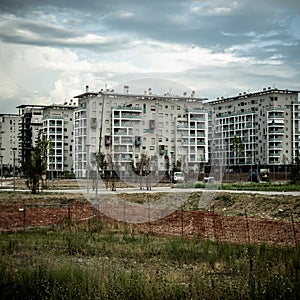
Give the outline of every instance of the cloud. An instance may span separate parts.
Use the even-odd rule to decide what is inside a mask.
[[[119,36],[117,37],[97,35],[92,33],[87,33],[80,30],[64,28],[65,27],[53,24],[45,23],[38,21],[27,20],[5,15],[2,18],[0,25],[0,38],[3,42],[27,45],[48,47],[71,48],[85,48],[90,50],[94,49],[94,51],[110,51],[113,49],[118,49],[118,50],[127,46],[125,42],[125,37]]]
[[[11,103],[29,102],[60,102],[82,92],[86,84],[96,91],[107,85],[111,87],[131,79],[160,78],[178,81],[196,90],[199,96],[213,98],[223,94],[239,92],[243,89],[258,88],[275,83],[284,88],[299,88],[300,18],[300,6],[297,1],[263,0],[237,0],[229,2],[224,0],[166,1],[145,1],[133,0],[99,1],[59,0],[47,1],[29,0],[25,1],[13,0],[2,0],[0,8],[0,56],[1,70],[0,75],[2,91],[0,97],[1,112],[8,110]]]

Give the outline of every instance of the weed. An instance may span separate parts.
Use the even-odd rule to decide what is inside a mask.
[[[181,238],[166,238],[141,235],[124,228],[118,232],[107,230],[88,232],[88,227],[83,225],[73,229],[57,229],[50,232],[46,231],[7,233],[0,235],[1,256],[0,261],[1,270],[0,279],[1,299],[151,299],[293,299],[299,299],[300,284],[299,261],[300,247],[277,248],[264,245],[232,245],[228,243],[214,242],[206,240],[188,240]]]

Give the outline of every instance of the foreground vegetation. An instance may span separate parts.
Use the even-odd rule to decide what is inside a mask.
[[[288,182],[280,183],[265,182],[265,183],[246,182],[226,183],[218,183],[220,182],[211,183],[195,182],[197,183],[191,182],[193,183],[178,184],[174,187],[197,188],[208,188],[224,190],[236,190],[259,191],[276,191],[281,192],[296,191],[300,191],[300,184],[296,184]]]
[[[300,299],[300,246],[281,249],[264,245],[233,245],[203,240],[187,240],[179,238],[165,238],[139,234],[123,224],[110,224],[102,222],[91,222],[85,225],[75,225],[67,222],[62,229],[42,230],[30,232],[4,233],[0,234],[0,249],[1,253],[0,264],[0,299],[197,299]]]

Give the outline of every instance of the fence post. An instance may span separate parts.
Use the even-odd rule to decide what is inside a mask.
[[[293,231],[294,237],[295,247],[297,244],[297,238],[295,226],[293,215],[292,211],[291,213],[291,218]]]
[[[26,204],[24,206],[23,215],[23,219],[24,233],[26,230]]]
[[[95,223],[96,220],[96,205],[94,202],[93,209],[93,219]]]
[[[183,210],[183,206],[181,206],[181,234],[182,238],[184,234],[184,219]]]
[[[70,206],[68,203],[68,219],[70,223],[71,221],[71,213]]]
[[[245,218],[246,222],[247,236],[248,242],[249,244],[251,239],[250,238],[250,233],[248,219],[247,212],[245,208]]]

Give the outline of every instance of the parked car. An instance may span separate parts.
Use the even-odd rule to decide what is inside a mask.
[[[174,172],[173,181],[173,183],[183,183],[185,180],[183,172]]]
[[[214,181],[214,177],[204,177],[203,180],[204,183],[214,183],[215,179]]]

